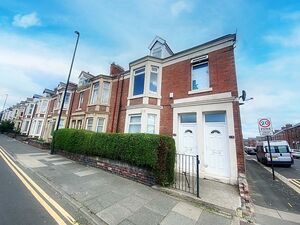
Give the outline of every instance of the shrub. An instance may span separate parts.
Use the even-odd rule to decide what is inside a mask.
[[[3,121],[1,121],[0,126],[0,131],[1,133],[6,132],[10,132],[10,133],[14,132],[14,122],[7,120]]]
[[[54,133],[53,143],[55,149],[64,150],[64,151],[92,156],[97,156],[110,159],[123,161],[133,165],[146,168],[154,172],[157,184],[166,185],[173,183],[174,178],[175,148],[175,143],[172,137],[152,134],[132,134],[110,133],[97,133],[89,131],[74,129],[60,129]]]

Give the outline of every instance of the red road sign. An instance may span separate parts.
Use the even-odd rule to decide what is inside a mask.
[[[273,135],[272,124],[270,119],[268,118],[262,118],[258,120],[258,125],[259,131],[261,136],[264,136]]]

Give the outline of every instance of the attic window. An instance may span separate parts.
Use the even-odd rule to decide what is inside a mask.
[[[160,47],[156,47],[158,48],[153,49],[152,54],[153,57],[161,58],[162,56],[162,48]]]

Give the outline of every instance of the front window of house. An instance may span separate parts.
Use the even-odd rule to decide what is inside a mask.
[[[202,63],[198,63],[192,64],[192,76],[191,89],[195,91],[200,90],[204,90],[209,88],[209,75],[208,66],[208,62],[200,62]]]
[[[104,118],[98,118],[97,121],[96,132],[103,132],[104,124]]]
[[[148,114],[147,123],[147,133],[151,133],[154,134],[155,132],[156,116],[155,114]]]
[[[157,93],[157,88],[158,72],[158,67],[152,66],[151,65],[150,80],[149,88],[150,92],[155,93]]]
[[[96,104],[97,102],[98,95],[99,89],[99,82],[97,82],[93,84],[93,87],[91,100],[91,104]]]
[[[141,68],[134,71],[134,82],[133,95],[140,95],[144,93],[144,88],[145,72],[145,68]]]
[[[93,126],[93,118],[87,118],[86,125],[86,130],[87,130],[91,131]]]
[[[135,115],[130,115],[129,118],[129,133],[140,133],[141,131],[141,114],[133,114]]]
[[[64,128],[64,119],[61,119],[59,123],[59,125],[58,129]]]
[[[109,98],[110,82],[105,82],[104,80],[103,84],[103,88],[102,92],[101,101],[103,104],[108,104]]]
[[[83,99],[84,95],[83,97],[84,93],[85,92],[80,92],[79,96],[78,109],[82,107],[83,101]]]
[[[34,106],[34,104],[30,104],[28,114],[32,114]]]
[[[46,113],[47,104],[48,104],[47,100],[43,100],[41,103],[40,108],[40,113]]]
[[[42,121],[38,121],[37,125],[36,134],[39,135],[41,131],[42,125]]]
[[[70,100],[70,93],[67,92],[65,96],[64,107],[65,108],[67,108],[69,104]]]

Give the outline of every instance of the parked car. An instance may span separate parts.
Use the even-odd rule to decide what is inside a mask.
[[[255,155],[256,153],[256,148],[254,147],[250,147],[246,146],[245,148],[244,146],[244,150],[247,154],[251,155]]]
[[[292,149],[292,152],[293,158],[300,158],[300,149]]]
[[[273,165],[281,165],[289,167],[294,163],[292,152],[287,141],[270,141],[270,145],[272,156]],[[271,165],[271,160],[269,151],[268,142],[267,141],[263,141],[257,143],[256,151],[257,159],[260,162],[267,165]]]

